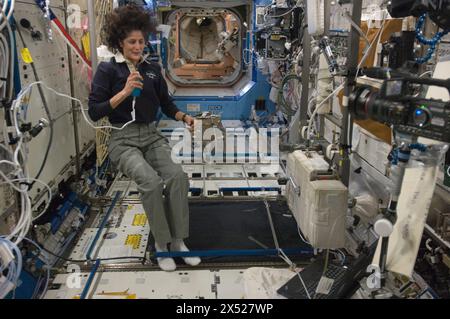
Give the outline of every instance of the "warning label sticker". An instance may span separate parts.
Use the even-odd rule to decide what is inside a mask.
[[[147,222],[147,218],[145,213],[140,213],[142,214],[135,214],[133,219],[132,226],[145,226],[146,222]]]
[[[125,243],[125,245],[129,245],[132,246],[133,249],[137,249],[139,248],[142,237],[142,235],[138,234],[131,234],[127,236]]]

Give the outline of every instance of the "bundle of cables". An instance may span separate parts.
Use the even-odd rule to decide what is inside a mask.
[[[29,86],[20,92],[17,97],[12,103],[10,111],[10,117],[15,130],[16,144],[14,149],[1,143],[0,146],[4,155],[0,160],[0,184],[7,184],[14,190],[18,192],[20,200],[20,213],[17,221],[8,234],[0,237],[0,297],[3,298],[16,286],[22,266],[22,260],[21,253],[18,246],[29,232],[33,221],[40,217],[49,207],[52,196],[51,188],[46,184],[39,180],[29,177],[27,169],[27,161],[24,137],[24,133],[20,129],[21,104],[22,98],[28,94],[31,87]],[[49,196],[45,207],[37,216],[33,216],[32,204],[29,194],[29,188],[32,181],[42,184],[47,190]]]
[[[293,116],[296,112],[299,107],[300,103],[301,95],[301,78],[295,74],[289,74],[284,77],[282,81],[281,88],[278,92],[278,104],[283,113],[289,116]]]
[[[313,131],[314,118],[319,112],[323,107],[327,106],[326,102],[331,98],[336,95],[337,95],[340,90],[344,88],[345,82],[340,85],[329,95],[323,99],[320,103],[316,105],[314,110],[310,117],[308,123],[306,136],[308,140],[314,138]],[[365,62],[373,48],[377,45],[380,40],[381,36],[384,30],[386,20],[383,20],[383,23],[370,44],[367,48],[357,67],[356,75],[360,73],[358,72]]]
[[[16,244],[10,241],[4,237],[0,237],[0,299],[4,298],[15,288],[21,272],[22,266],[22,256],[20,251]]]
[[[3,5],[0,9],[0,101],[7,103],[11,101],[13,96],[14,70],[13,66],[14,56],[14,39],[11,27],[8,21],[12,15],[14,8],[15,0],[5,1],[0,1]]]

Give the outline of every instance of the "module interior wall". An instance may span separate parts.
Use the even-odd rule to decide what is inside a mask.
[[[47,86],[61,93],[70,95],[70,79],[68,69],[68,58],[66,44],[57,31],[53,29],[53,40],[49,41],[47,35],[47,26],[41,11],[33,1],[16,2],[14,17],[18,22],[23,18],[29,19],[33,29],[42,32],[42,41],[33,40],[29,31],[19,26],[21,32],[33,59],[39,79]],[[60,97],[49,91],[44,89],[44,93],[51,116],[55,120],[54,127],[53,140],[48,157],[40,178],[44,183],[50,183],[66,168],[75,154],[74,138],[70,100]],[[46,128],[28,144],[28,167],[30,176],[35,176],[43,160],[50,134],[50,130]],[[26,120],[34,125],[43,117],[47,118],[37,86],[32,88],[29,101]],[[24,47],[16,31],[20,75],[22,88],[36,81],[31,65],[25,63],[20,55],[20,50]],[[52,9],[54,13],[60,20],[64,21],[63,1],[52,1]],[[37,194],[39,187],[34,187],[31,192],[32,199]]]

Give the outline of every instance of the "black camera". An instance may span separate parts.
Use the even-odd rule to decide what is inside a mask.
[[[392,17],[397,18],[404,17],[412,15],[418,17],[424,13],[428,13],[430,17],[437,25],[443,29],[447,29],[450,28],[450,0],[391,0],[388,6],[389,13]]]
[[[420,136],[444,142],[450,142],[450,102],[445,102],[441,100],[429,99],[413,96],[411,86],[414,85],[432,85],[446,88],[450,95],[450,80],[428,79],[421,78],[411,75],[396,73],[388,69],[373,68],[364,70],[365,75],[375,78],[383,79],[383,83],[379,89],[366,85],[357,85],[349,96],[349,112],[353,115],[355,119],[371,119],[388,125],[392,125],[397,132],[404,133],[415,136]]]

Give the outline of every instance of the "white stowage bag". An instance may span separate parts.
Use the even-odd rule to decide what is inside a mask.
[[[243,277],[244,279],[245,299],[284,299],[282,295],[277,294],[277,290],[290,280],[296,273],[289,269],[278,269],[258,267],[253,267],[244,271]]]
[[[308,32],[310,35],[317,36],[323,34],[324,30],[324,19],[325,21],[324,12],[324,0],[308,0],[307,3],[308,28]]]
[[[414,267],[428,214],[436,183],[437,173],[442,159],[448,149],[448,145],[445,144],[427,145],[427,151],[423,153],[413,150],[411,153],[411,158],[406,169],[403,179],[401,191],[397,207],[397,220],[394,226],[393,231],[389,238],[388,251],[386,265],[387,270],[412,278]],[[372,263],[379,264],[381,245],[380,240]]]
[[[416,167],[406,169],[405,175],[403,180],[401,194],[398,202],[397,211],[397,222],[395,223],[393,232],[389,238],[388,253],[386,266],[387,270],[404,275],[411,278],[418,252],[420,243],[434,190],[434,186],[436,182],[437,171],[437,167]],[[379,257],[381,246],[380,240],[372,263],[379,264]]]
[[[107,46],[105,45],[100,45],[97,49],[98,62],[102,62],[103,61],[107,62],[115,55],[110,51],[109,51]]]
[[[316,152],[310,152],[296,151],[288,155],[287,166],[287,175],[291,178],[289,184],[293,182],[300,192],[295,192],[294,184],[287,187],[287,199],[289,207],[293,214],[301,230],[313,247],[323,249],[335,249],[345,247],[345,225],[348,202],[348,191],[341,181],[318,179],[318,174],[322,172],[327,172],[329,168],[329,164]]]
[[[354,212],[366,222],[371,222],[377,216],[378,212],[378,207],[379,205],[377,199],[369,194],[365,193],[366,194],[362,194],[355,197],[356,203],[355,207],[354,208]]]

